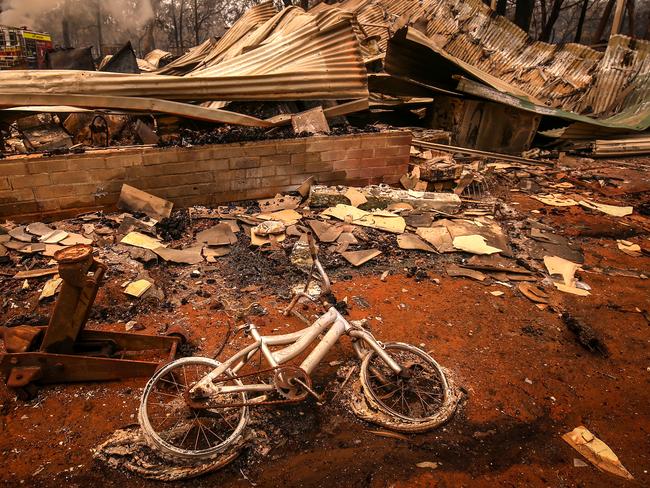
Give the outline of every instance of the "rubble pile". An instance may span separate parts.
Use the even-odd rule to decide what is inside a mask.
[[[235,132],[237,126],[259,127],[261,134],[278,134],[275,129],[292,125],[293,132],[328,133],[331,127],[352,124],[359,127],[375,123],[426,128],[449,131],[448,143],[467,148],[518,155],[534,144],[602,156],[648,154],[648,85],[644,64],[647,42],[620,35],[612,36],[604,53],[582,45],[561,48],[542,42],[533,42],[524,32],[479,0],[389,1],[346,1],[329,5],[321,2],[307,12],[293,5],[278,11],[271,1],[250,8],[219,40],[207,40],[173,61],[171,54],[157,49],[138,60],[130,43],[100,63],[97,71],[54,70],[5,71],[0,74],[0,106],[2,111],[4,150],[7,154],[70,148],[70,139],[86,147],[158,143],[182,129],[211,130],[215,124]],[[41,133],[27,134],[23,129],[33,113],[51,112],[54,122],[42,120]],[[153,117],[128,113],[153,113]]]
[[[398,479],[429,485],[436,469],[442,484],[466,485],[470,475],[513,485],[548,484],[553,475],[574,484],[602,484],[601,472],[569,471],[591,465],[573,456],[572,448],[599,469],[627,479],[648,478],[637,444],[647,416],[647,346],[650,306],[647,282],[650,271],[650,105],[647,70],[649,42],[614,34],[603,52],[578,44],[556,46],[534,41],[480,0],[347,0],[333,4],[321,2],[308,11],[292,6],[279,10],[268,0],[250,8],[218,39],[209,39],[180,56],[156,49],[139,60],[130,43],[98,64],[71,70],[72,50],[55,53],[64,69],[0,71],[0,205],[29,202],[28,213],[14,213],[0,223],[1,371],[7,373],[0,400],[5,442],[0,449],[17,479],[37,482],[78,461],[79,474],[68,475],[75,482],[97,481],[89,454],[112,467],[162,481],[205,475],[240,484],[252,472],[266,486],[289,483],[297,464],[316,466],[296,477],[325,485],[381,484]],[[255,431],[245,441],[252,454],[235,461],[245,442],[202,464],[167,462],[133,424],[143,382],[176,356],[200,356],[213,366],[259,333],[289,336],[323,316],[308,308],[320,299],[348,321],[340,330],[366,330],[376,353],[406,341],[441,359],[455,394],[435,426],[450,421],[450,427],[415,439],[423,424],[399,432],[370,429],[340,411],[352,387],[356,416],[368,420],[385,398],[364,397],[363,375],[349,381],[358,368],[382,378],[367,365],[374,352],[359,353],[357,342],[327,351],[326,369],[316,375],[291,365],[271,365],[273,385],[283,400],[258,396],[259,406],[289,404],[272,413],[254,414]],[[46,430],[53,464],[41,460],[35,448]],[[95,181],[84,158],[53,159],[43,156],[90,152]],[[202,400],[187,396],[188,411],[215,414]],[[337,354],[353,348],[362,366],[342,363]],[[388,475],[373,466],[381,458],[398,460]],[[92,386],[27,387],[38,383],[87,382]],[[83,187],[88,202],[79,208],[73,190]],[[206,146],[214,144],[233,144],[231,156]],[[23,353],[34,354],[34,363],[14,368]],[[379,408],[387,418],[376,424],[390,430],[396,419]],[[628,469],[600,438],[611,439]],[[350,467],[328,479],[332,464]],[[366,135],[346,142],[328,136]],[[50,332],[41,349],[31,347]]]

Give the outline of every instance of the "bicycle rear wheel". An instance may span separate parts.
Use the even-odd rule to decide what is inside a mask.
[[[211,459],[224,451],[238,440],[248,421],[248,408],[244,406],[237,406],[214,409],[194,409],[188,405],[187,394],[192,387],[209,372],[219,366],[219,362],[208,358],[188,357],[171,362],[162,368],[150,379],[145,388],[141,399],[138,418],[146,440],[151,447],[170,457],[199,461]],[[246,402],[246,394],[242,392],[221,395],[217,400],[222,404],[240,404]],[[227,385],[242,385],[241,381],[234,379],[221,383]]]
[[[399,375],[394,372],[375,351],[367,354],[362,363],[360,377],[364,394],[371,403],[398,422],[417,423],[434,423],[438,425],[445,420],[440,418],[441,412],[446,412],[453,398],[445,375],[438,363],[425,352],[416,347],[402,343],[387,343],[384,350],[405,370],[405,374]]]

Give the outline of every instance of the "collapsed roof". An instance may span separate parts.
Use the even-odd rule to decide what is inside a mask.
[[[347,0],[335,5],[319,4],[308,12],[293,6],[278,12],[270,1],[249,9],[219,40],[210,39],[153,73],[134,75],[62,70],[0,72],[0,106],[5,108],[32,105],[59,105],[132,111],[158,111],[207,121],[249,125],[270,126],[288,122],[284,119],[264,120],[223,110],[230,101],[356,100],[330,112],[340,115],[368,108],[368,98],[382,107],[422,101],[441,93],[482,98],[554,118],[557,129],[546,134],[559,137],[597,129],[600,134],[624,130],[642,131],[650,127],[650,42],[613,35],[604,53],[579,44],[554,45],[532,40],[525,32],[478,0]]]

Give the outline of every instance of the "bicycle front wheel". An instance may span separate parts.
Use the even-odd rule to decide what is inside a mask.
[[[396,374],[374,350],[363,359],[360,375],[364,393],[380,410],[399,421],[418,423],[429,422],[439,417],[440,412],[446,409],[450,393],[448,383],[443,371],[436,361],[425,352],[416,347],[403,343],[386,343],[385,352],[404,369],[404,374]]]
[[[246,402],[246,394],[242,392],[221,395],[217,400],[221,404],[231,403],[235,406],[214,409],[196,409],[187,404],[188,392],[204,376],[219,366],[219,362],[208,358],[196,357],[188,357],[171,362],[162,368],[150,379],[145,388],[141,399],[138,417],[145,438],[149,445],[164,455],[189,460],[200,461],[212,459],[232,445],[239,439],[248,419],[248,410],[246,406],[236,406]],[[243,385],[239,379],[232,379],[222,384]]]

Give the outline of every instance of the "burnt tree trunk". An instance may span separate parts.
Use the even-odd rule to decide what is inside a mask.
[[[523,30],[528,33],[530,26],[532,15],[534,8],[534,0],[517,0],[516,3],[514,23],[518,26]]]
[[[592,40],[593,44],[599,43],[602,39],[614,6],[616,0],[608,0],[596,31]]]
[[[582,35],[582,32],[586,15],[587,10],[588,8],[589,0],[583,0],[580,13],[575,35],[574,42],[580,43]]]
[[[635,37],[635,25],[634,21],[635,15],[635,7],[634,0],[627,0],[626,7],[628,18],[628,22],[629,34],[631,37]]]
[[[549,42],[555,23],[559,16],[561,9],[564,0],[554,0],[548,19],[542,30],[539,40]]]
[[[502,15],[502,16],[506,14],[507,2],[507,0],[497,0],[496,11],[497,14]]]

